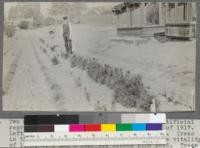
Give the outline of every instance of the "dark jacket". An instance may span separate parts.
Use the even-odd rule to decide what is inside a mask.
[[[69,22],[67,22],[63,24],[63,36],[68,38],[72,37],[69,35],[71,35],[71,31],[70,33],[71,29]]]

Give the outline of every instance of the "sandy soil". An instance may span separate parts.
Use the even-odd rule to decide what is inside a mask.
[[[56,44],[56,54],[60,54],[64,52],[64,44],[62,36],[62,30],[61,26],[53,26],[34,30],[18,31],[13,39],[4,39],[4,49],[3,82],[4,93],[3,100],[3,110],[28,110],[32,111],[39,110],[90,111],[100,110],[101,111],[140,111],[134,108],[130,109],[125,108],[118,104],[113,105],[113,92],[105,86],[97,84],[89,78],[85,72],[75,68],[71,68],[68,61],[60,57],[59,64],[53,65],[51,61],[53,55],[50,48]],[[194,99],[195,73],[195,57],[196,41],[178,41],[161,43],[153,38],[117,37],[114,26],[93,26],[76,24],[72,25],[73,49],[74,52],[85,56],[97,58],[100,62],[109,64],[115,67],[119,67],[125,70],[130,70],[132,74],[138,74],[142,75],[144,84],[149,87],[149,91],[155,96],[158,111],[173,111],[194,110]],[[48,31],[53,29],[56,31],[55,38],[51,38]]]

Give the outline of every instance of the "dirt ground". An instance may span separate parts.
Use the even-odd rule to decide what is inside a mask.
[[[3,60],[3,110],[38,111],[53,110],[64,111],[139,111],[141,110],[134,108],[126,108],[117,103],[113,105],[113,91],[105,86],[98,84],[91,80],[85,72],[77,68],[71,68],[68,60],[59,57],[59,64],[54,65],[51,60],[55,53],[61,56],[65,52],[61,26],[53,26],[32,30],[18,30],[12,39],[4,38]],[[130,70],[132,74],[141,74],[144,85],[149,88],[149,92],[155,96],[158,111],[189,111],[194,110],[195,70],[196,40],[188,41],[177,41],[161,43],[153,38],[123,37],[118,37],[115,26],[87,25],[76,24],[72,26],[72,41],[73,51],[78,54],[88,57],[95,57],[99,62],[108,64],[115,67],[119,67],[125,70]],[[55,30],[54,36],[49,35],[49,30]],[[52,52],[52,46],[55,46],[55,52]]]

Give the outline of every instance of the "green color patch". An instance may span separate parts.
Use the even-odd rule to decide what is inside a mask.
[[[116,130],[119,131],[132,131],[132,124],[116,124]]]

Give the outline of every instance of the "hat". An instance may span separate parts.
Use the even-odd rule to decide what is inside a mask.
[[[63,18],[64,20],[68,19],[68,16],[64,16]]]

